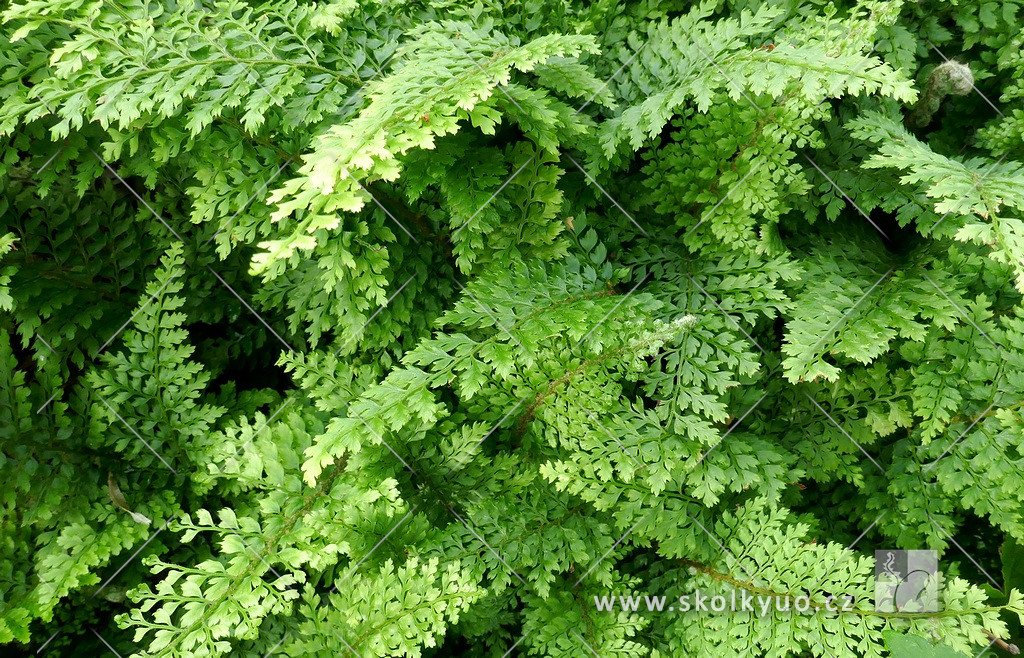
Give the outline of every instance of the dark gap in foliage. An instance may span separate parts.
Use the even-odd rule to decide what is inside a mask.
[[[1001,589],[1004,585],[1002,578],[1002,563],[1000,551],[1004,541],[1004,535],[1000,530],[992,525],[988,518],[981,517],[971,512],[964,512],[964,522],[954,537],[956,544],[951,543],[942,560],[958,563],[961,577],[973,582],[993,584],[988,578],[993,578]],[[955,544],[960,545],[969,556],[965,556]]]

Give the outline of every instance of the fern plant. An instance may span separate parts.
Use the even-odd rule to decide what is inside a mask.
[[[915,658],[1010,654],[1022,640],[1024,573],[1024,179],[1021,20],[1017,1],[934,4],[884,0],[403,1],[298,0],[21,0],[5,6],[0,33],[0,477],[0,642],[10,655],[233,656],[806,656]],[[937,592],[936,607],[876,602],[886,585],[871,550],[934,550],[942,567],[920,584]],[[693,609],[694,592],[725,602],[758,596],[762,609]]]

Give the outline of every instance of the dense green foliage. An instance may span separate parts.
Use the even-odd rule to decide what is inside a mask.
[[[0,645],[24,655],[285,656],[973,656],[994,641],[1019,641],[1024,570],[1024,11],[1017,1],[677,0],[391,0],[12,0],[2,12],[0,87]],[[634,593],[675,596],[694,590],[770,592],[784,598],[854,595],[854,610],[837,613],[699,614],[597,611],[594,596]],[[875,611],[871,548],[938,549],[943,572],[940,613]]]

